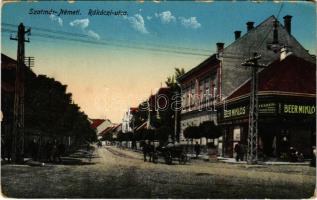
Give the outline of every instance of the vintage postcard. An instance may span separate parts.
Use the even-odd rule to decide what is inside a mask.
[[[74,1],[15,1],[3,0],[1,10],[1,194],[3,198],[31,198],[150,199],[264,199],[268,198],[291,199],[315,198],[316,176],[316,4],[309,1]]]

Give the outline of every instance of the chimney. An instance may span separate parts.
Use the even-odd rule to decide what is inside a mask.
[[[246,23],[247,27],[247,32],[248,32],[254,28],[254,22],[250,22],[250,21]]]
[[[219,53],[223,51],[224,47],[224,43],[222,43],[218,42],[217,44],[216,42],[217,48],[217,53]]]
[[[278,25],[278,21],[276,20],[274,20],[273,23],[273,44],[278,44],[278,30],[277,29]]]
[[[286,30],[290,35],[291,33],[291,20],[292,16],[291,15],[287,15],[283,17],[284,21],[284,26]]]
[[[236,31],[234,32],[235,38],[235,40],[239,39],[241,35],[241,31]]]

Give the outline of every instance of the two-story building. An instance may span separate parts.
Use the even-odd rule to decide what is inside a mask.
[[[189,126],[199,126],[202,122],[207,121],[212,121],[216,122],[215,102],[217,97],[219,97],[219,89],[220,85],[219,78],[220,62],[217,57],[217,54],[214,54],[208,58],[196,67],[192,69],[179,78],[178,81],[180,83],[182,92],[182,104],[180,128],[180,141],[182,144],[185,140],[183,134],[184,130]],[[218,51],[221,51],[223,47],[223,44],[217,43]]]
[[[246,33],[241,35],[242,31],[236,30],[233,35],[235,39],[230,45],[226,46],[222,43],[217,43],[217,52],[179,78],[178,80],[181,85],[183,98],[182,97],[181,128],[180,133],[181,137],[181,141],[184,141],[183,132],[187,126],[197,126],[205,120],[217,121],[216,113],[215,109],[211,109],[215,103],[223,103],[229,95],[251,77],[251,69],[241,65],[245,60],[253,56],[254,53],[261,55],[260,64],[269,65],[280,58],[280,52],[282,48],[285,48],[296,56],[306,61],[315,63],[315,57],[310,54],[294,37],[291,33],[291,24],[292,16],[287,15],[283,17],[284,21],[283,25],[277,20],[275,16],[271,16],[255,27],[253,22],[247,22]]]
[[[258,149],[259,155],[264,154],[268,157],[281,157],[283,153],[287,153],[292,146],[307,157],[312,156],[312,149],[316,144],[316,67],[315,63],[310,62],[291,54],[281,60],[278,59],[263,70],[258,73]],[[251,79],[238,87],[222,102],[217,105],[218,119],[218,124],[222,126],[224,131],[223,136],[224,145],[223,146],[223,155],[227,157],[232,157],[234,152],[233,149],[236,143],[240,143],[247,146],[248,131],[249,129],[249,112]]]

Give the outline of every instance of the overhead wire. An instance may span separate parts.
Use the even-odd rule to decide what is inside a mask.
[[[164,49],[153,48],[149,47],[131,46],[127,45],[115,44],[105,42],[89,40],[78,39],[70,38],[62,36],[56,36],[47,34],[35,33],[37,34],[32,34],[33,36],[38,37],[49,39],[55,39],[67,41],[79,42],[84,43],[98,45],[109,46],[113,46],[121,48],[125,48],[136,49],[152,51],[157,52],[170,53],[181,54],[197,56],[209,56],[209,54],[205,54],[190,52],[180,51]],[[12,33],[12,30],[3,29],[2,32]]]
[[[202,49],[197,49],[184,47],[180,47],[167,45],[162,45],[153,43],[149,43],[141,44],[143,43],[134,44],[134,46],[129,46],[129,43],[131,43],[131,41],[127,42],[128,41],[121,40],[121,43],[125,42],[125,44],[120,44],[120,42],[117,42],[114,40],[107,41],[103,40],[93,40],[89,35],[83,34],[79,34],[61,31],[56,31],[48,29],[36,27],[32,27],[32,29],[34,29],[38,31],[39,32],[44,32],[44,34],[42,33],[33,33],[32,36],[47,37],[53,39],[57,39],[75,41],[93,44],[97,44],[110,45],[119,47],[123,47],[139,49],[155,51],[155,50],[174,53],[191,55],[208,56],[211,54],[206,54],[210,52],[210,50]],[[14,27],[16,28],[17,26],[12,24],[6,23],[1,23],[6,26]],[[2,29],[6,31],[10,31],[14,32],[14,30],[4,29]],[[50,33],[59,34],[58,36],[54,35],[49,35]],[[81,37],[79,38],[74,38],[76,37]],[[155,48],[153,47],[151,46],[155,46]],[[187,52],[190,51],[192,52]]]

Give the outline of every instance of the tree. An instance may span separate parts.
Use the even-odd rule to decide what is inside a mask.
[[[199,126],[199,127],[201,131],[202,136],[210,139],[214,139],[220,137],[222,135],[222,131],[221,127],[215,125],[214,121],[206,121],[202,123]]]
[[[201,133],[200,135],[201,132],[199,127],[195,126],[188,126],[184,131],[183,133],[185,138],[190,139],[197,139],[201,137]]]
[[[173,133],[173,129],[170,128],[172,127],[164,125],[162,126],[156,130],[156,134],[158,139],[161,145],[162,144],[163,144],[168,141],[169,134],[170,135],[174,134]]]
[[[166,86],[170,88],[171,90],[170,92],[171,98],[174,102],[173,103],[173,108],[169,111],[168,116],[171,125],[170,125],[172,130],[175,130],[176,127],[176,134],[172,134],[173,138],[174,141],[176,139],[178,142],[179,140],[180,124],[179,116],[181,111],[176,109],[176,108],[180,108],[181,104],[180,98],[181,90],[180,84],[177,82],[178,78],[185,74],[185,70],[182,68],[175,68],[175,70],[174,75],[167,77],[167,79],[165,82]]]
[[[64,85],[52,78],[50,78],[44,75],[40,75],[36,77],[26,77],[25,108],[25,128],[40,131],[44,135],[54,138],[62,138],[66,136],[71,136],[77,144],[83,143],[88,141],[91,142],[96,141],[97,138],[94,130],[90,126],[87,115],[84,112],[80,111],[80,107],[76,104],[72,102],[72,93],[66,93],[67,85]]]
[[[178,82],[177,84],[177,79],[183,75],[185,74],[185,70],[182,68],[174,68],[175,70],[174,75],[167,77],[167,81],[166,79],[165,84],[169,87],[173,89],[177,89],[181,87],[180,86]]]

